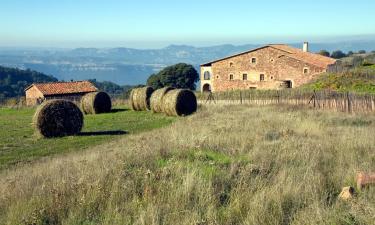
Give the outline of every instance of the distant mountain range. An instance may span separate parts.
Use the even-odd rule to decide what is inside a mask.
[[[145,83],[149,75],[157,72],[167,66],[182,62],[192,64],[198,69],[200,64],[216,59],[258,47],[262,45],[247,44],[238,46],[232,45],[223,45],[208,47],[197,47],[181,45],[171,45],[165,48],[159,49],[148,49],[144,50],[128,48],[111,48],[107,49],[89,48],[65,49],[12,48],[0,48],[0,65],[25,69],[27,68],[49,74],[54,76],[61,80],[71,80],[96,79],[99,81],[111,81],[123,85],[133,85]],[[339,50],[346,51],[354,51],[363,50],[370,51],[375,50],[375,41],[351,41],[332,43],[310,43],[310,51],[317,52],[323,49],[330,51]],[[302,43],[291,43],[292,46],[302,48]]]

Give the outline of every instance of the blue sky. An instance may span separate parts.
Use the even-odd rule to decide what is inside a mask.
[[[140,48],[157,48],[172,44],[186,44],[200,46],[228,43],[235,44],[273,42],[312,41],[322,41],[339,39],[345,36],[353,36],[369,34],[375,34],[375,0],[348,1],[344,0],[291,0],[287,1],[277,0],[224,0],[125,0],[0,0],[0,46],[72,47],[111,47],[120,46]]]

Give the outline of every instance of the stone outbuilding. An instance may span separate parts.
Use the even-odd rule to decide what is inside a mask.
[[[321,74],[325,72],[336,63],[335,59],[309,52],[309,47],[307,42],[305,42],[302,49],[295,48],[284,44],[274,44],[268,45],[248,51],[206,63],[201,65],[201,73],[200,77],[201,83],[201,91],[211,91],[216,92],[221,91],[243,89],[271,89],[294,88],[309,82]]]
[[[26,99],[26,105],[31,106],[37,105],[41,103],[46,100],[57,99],[64,99],[72,101],[80,101],[83,95],[88,94],[86,93],[94,92],[98,91],[94,84],[88,81],[74,81],[70,82],[64,82],[42,83],[35,83],[31,85],[25,89]]]

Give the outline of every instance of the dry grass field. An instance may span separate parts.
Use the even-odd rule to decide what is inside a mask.
[[[375,224],[375,187],[359,192],[353,200],[344,203],[336,198],[344,186],[355,185],[356,171],[375,171],[375,115],[352,115],[341,113],[325,112],[289,107],[210,106],[201,108],[192,116],[183,118],[166,127],[136,134],[131,134],[94,147],[87,151],[71,153],[1,171],[0,177],[0,224],[86,224],[142,224],[146,225],[157,224],[252,224],[256,225],[295,224]]]

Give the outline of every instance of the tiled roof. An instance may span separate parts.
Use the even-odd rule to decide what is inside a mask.
[[[289,45],[279,44],[271,44],[265,46],[244,52],[240,53],[220,59],[216,60],[203,64],[202,65],[202,66],[206,66],[216,62],[231,58],[252,52],[262,49],[270,47],[280,50],[286,53],[285,56],[286,56],[314,65],[319,67],[326,68],[330,65],[335,64],[336,60],[332,58],[309,52],[305,52],[300,49],[288,46]]]
[[[305,52],[300,49],[291,47],[287,45],[268,45],[271,47],[284,51],[288,53],[287,56],[307,63],[315,65],[319,67],[326,68],[330,65],[335,64],[336,60],[332,58],[309,52]]]
[[[98,90],[91,82],[87,81],[77,81],[73,82],[64,82],[42,83],[35,83],[25,89],[25,91],[34,86],[40,91],[42,92],[44,96],[53,95],[71,94],[78,93],[83,93],[94,92]]]

